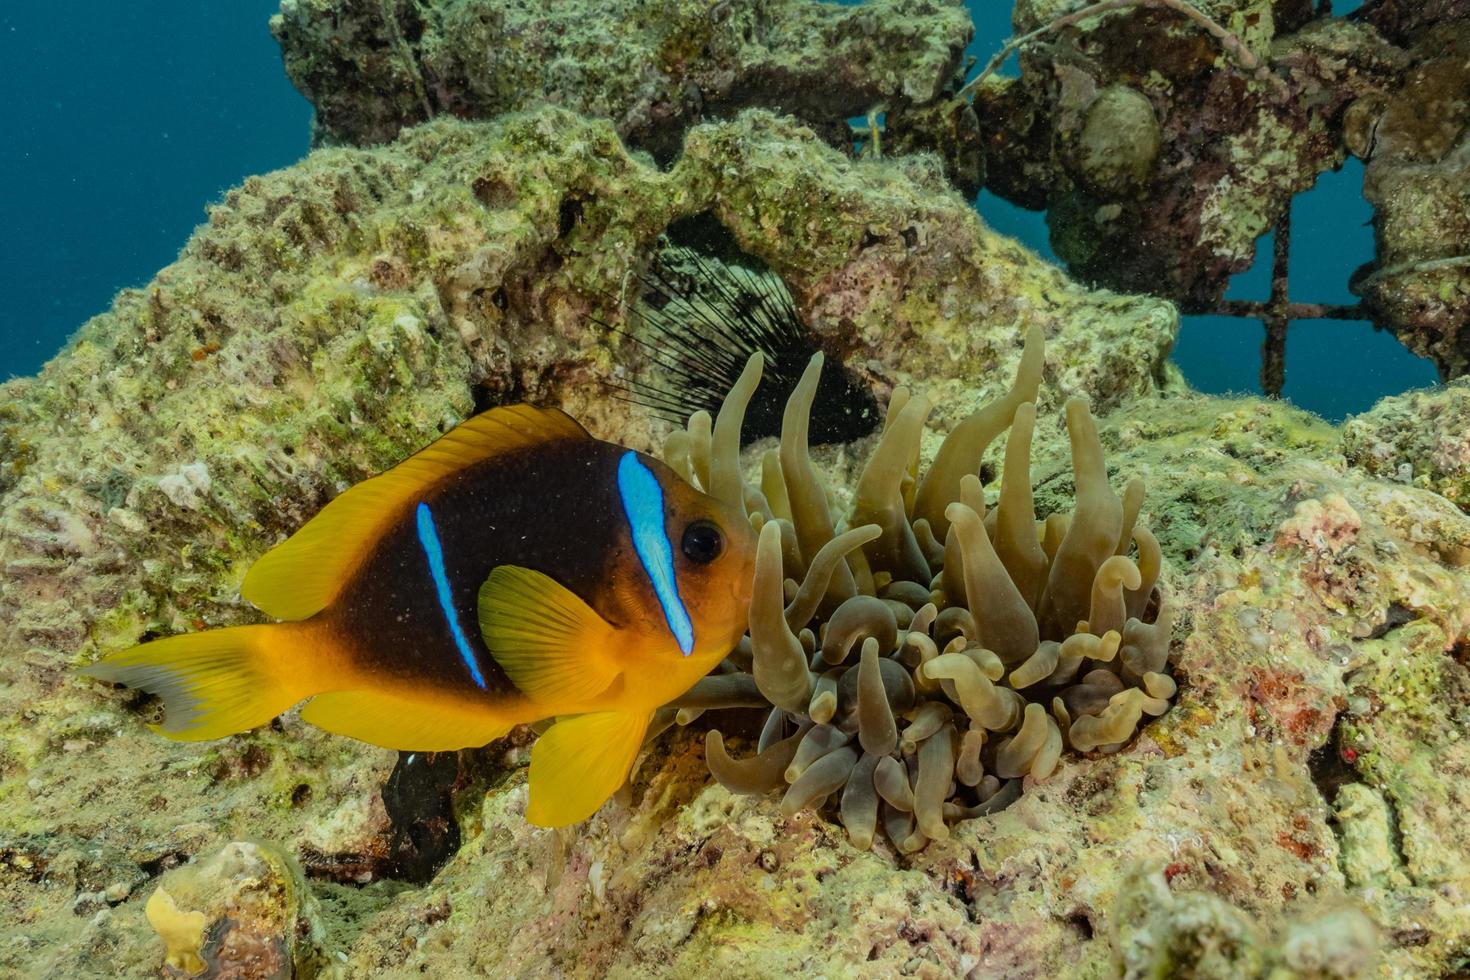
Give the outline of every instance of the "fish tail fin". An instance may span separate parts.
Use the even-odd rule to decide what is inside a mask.
[[[143,690],[162,698],[165,711],[164,723],[150,727],[173,740],[198,741],[224,737],[262,725],[316,691],[311,671],[299,669],[315,659],[301,654],[302,630],[293,623],[234,627],[163,638],[114,653],[79,671],[85,675]]]

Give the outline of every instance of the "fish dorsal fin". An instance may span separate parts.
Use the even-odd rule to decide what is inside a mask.
[[[336,497],[293,535],[258,559],[247,574],[241,589],[244,598],[269,615],[282,620],[304,620],[326,607],[393,521],[404,519],[408,509],[432,486],[466,466],[510,452],[557,441],[591,438],[579,424],[560,410],[516,405],[495,408],[466,420],[428,446],[378,476],[359,483]]]
[[[645,712],[607,711],[560,719],[533,745],[529,775],[529,800],[525,818],[536,826],[557,827],[579,822],[593,815],[626,781],[643,741],[651,715]]]
[[[562,712],[605,691],[616,678],[619,669],[612,656],[616,630],[582,599],[544,573],[520,566],[504,565],[494,568],[479,591],[478,619],[486,646],[517,688],[532,700]]]

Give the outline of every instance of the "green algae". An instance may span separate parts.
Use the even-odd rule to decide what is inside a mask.
[[[1383,479],[1406,483],[1435,492],[1470,512],[1470,381],[1462,380],[1447,385],[1383,399],[1369,411],[1349,419],[1342,426],[1341,451],[1351,464]]]

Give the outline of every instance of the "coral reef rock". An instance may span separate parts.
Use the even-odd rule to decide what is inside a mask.
[[[262,844],[234,841],[215,853],[165,874],[146,902],[145,915],[165,947],[165,965],[178,975],[224,977],[312,976],[321,964],[320,929],[314,923],[313,904],[298,873],[284,856]]]
[[[509,4],[483,0],[285,0],[271,27],[281,44],[289,77],[316,106],[318,125],[331,139],[359,143],[387,142],[402,128],[441,115],[478,120],[545,102],[614,121],[621,136],[664,157],[677,149],[684,129],[701,119],[718,118],[748,106],[768,106],[795,115],[840,142],[847,138],[847,118],[877,107],[929,102],[954,74],[973,28],[962,5],[932,0],[875,0],[855,7],[805,0],[711,0],[651,6],[639,0],[557,0]]]
[[[1434,491],[1470,513],[1470,380],[1463,379],[1443,386],[1383,399],[1372,410],[1347,420],[1342,427],[1342,451],[1350,463],[1384,479],[1394,480]]]
[[[599,381],[643,368],[638,347],[591,321],[620,322],[626,284],[672,222],[699,214],[786,282],[814,340],[885,398],[896,385],[924,386],[936,403],[936,434],[1007,388],[1030,326],[1047,334],[1047,398],[1085,395],[1100,412],[1159,389],[1178,318],[1166,302],[1085,290],[1014,242],[990,232],[929,157],[852,162],[799,124],[758,111],[691,130],[678,164],[665,173],[629,157],[610,124],[550,108],[476,124],[439,119],[384,147],[321,149],[293,168],[251,179],[224,197],[173,264],[86,325],[39,375],[0,385],[0,707],[0,900],[0,972],[153,975],[161,950],[141,911],[158,873],[241,839],[264,840],[297,858],[320,905],[331,951],[385,957],[357,928],[415,915],[420,933],[442,927],[441,896],[466,872],[456,856],[426,890],[401,891],[443,859],[421,828],[441,823],[441,794],[452,787],[466,856],[504,846],[515,875],[493,884],[481,878],[458,917],[509,917],[542,893],[519,879],[552,873],[554,838],[531,833],[518,814],[525,736],[460,758],[457,772],[408,794],[388,788],[396,754],[311,730],[291,713],[255,732],[206,744],[169,743],[144,727],[155,706],[74,676],[72,667],[151,635],[251,621],[237,591],[247,565],[347,485],[389,466],[486,402],[528,400],[563,405],[599,435],[651,450],[663,431]],[[703,768],[697,754],[673,760],[689,780]],[[577,851],[561,880],[579,881]],[[537,947],[540,957],[576,952]]]

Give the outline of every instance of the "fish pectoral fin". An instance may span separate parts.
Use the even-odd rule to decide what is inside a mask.
[[[651,712],[594,712],[559,720],[533,745],[529,776],[530,796],[525,818],[531,823],[543,827],[559,827],[585,820],[598,810],[627,780],[651,718]]]
[[[477,705],[430,690],[419,692],[365,689],[355,689],[323,693],[311,699],[300,711],[302,720],[328,731],[382,747],[408,751],[434,752],[479,747],[505,735],[513,726],[487,706]]]
[[[575,594],[545,574],[521,566],[506,565],[495,567],[479,591],[478,617],[485,644],[517,688],[533,701],[562,709],[589,700],[607,689],[617,677],[619,669],[610,654],[617,631]]]

